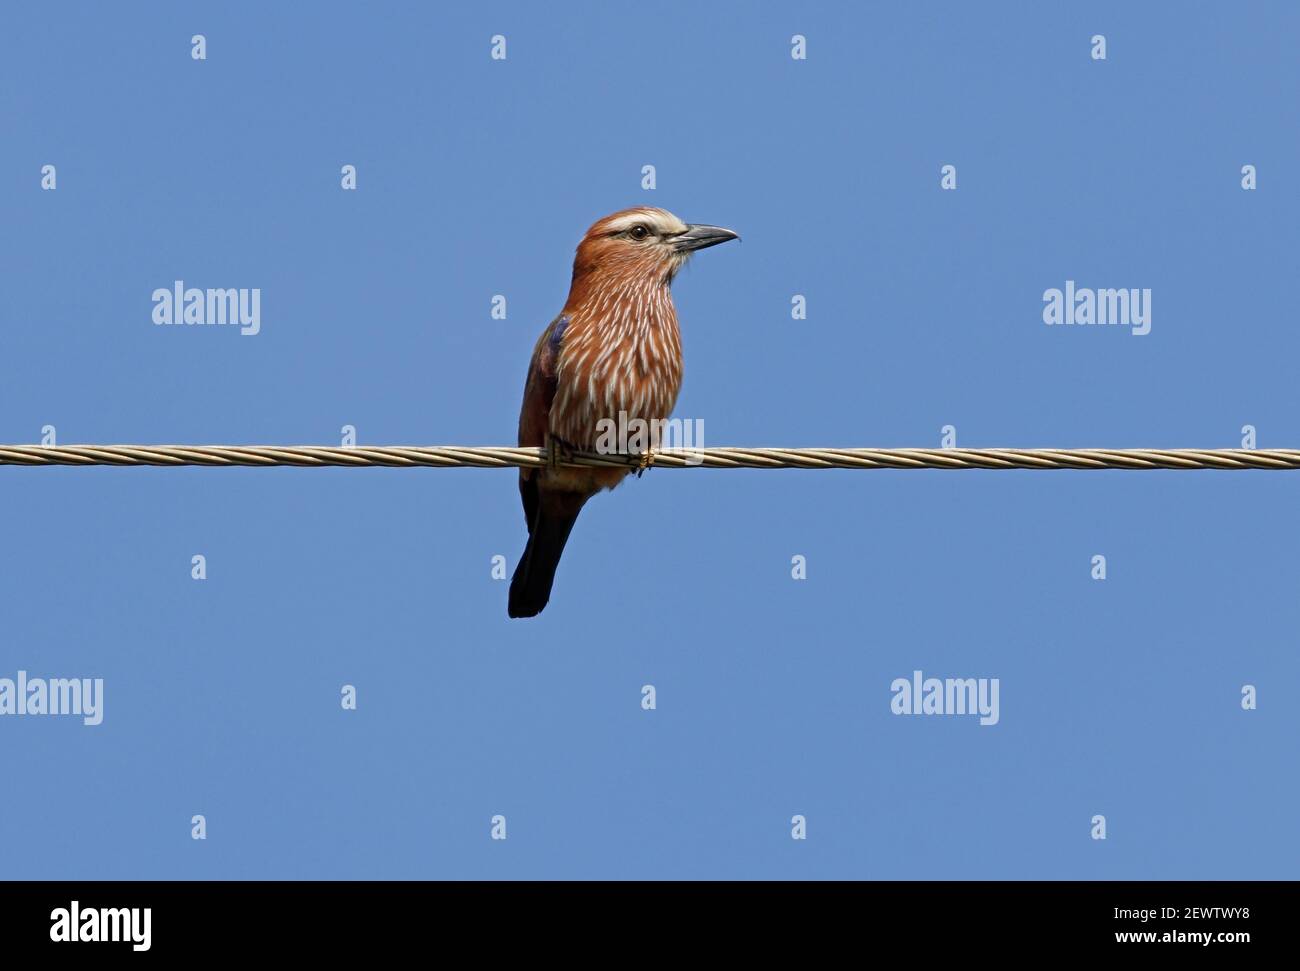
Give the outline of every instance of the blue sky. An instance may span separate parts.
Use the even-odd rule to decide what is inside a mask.
[[[1251,423],[1263,448],[1298,444],[1295,309],[1300,14],[1292,4],[1054,5],[1049,4],[584,3],[580,4],[49,4],[9,9],[0,36],[0,265],[0,441],[35,442],[53,424],[60,442],[336,443],[346,423],[368,444],[510,444],[531,344],[564,302],[574,245],[591,221],[645,203],[739,230],[744,241],[701,253],[675,283],[687,368],[676,416],[704,420],[706,445],[937,445],[944,424],[967,446],[1235,447]],[[1297,590],[1295,478],[1279,474],[654,471],[587,505],[563,560],[551,605],[536,621],[509,621],[491,557],[517,558],[525,538],[512,471],[0,469],[0,676],[103,677],[105,719],[0,717],[0,757],[10,788],[0,819],[0,876],[22,878],[832,878],[1295,878]],[[262,288],[262,332],[153,326],[150,294],[180,278],[190,286]],[[1152,289],[1152,332],[1044,326],[1042,292],[1065,284]],[[999,678],[1001,721],[891,715],[890,683],[918,669],[932,676]],[[357,166],[358,190],[340,190],[341,165]],[[357,686],[358,710],[341,710],[340,685]],[[509,839],[489,839],[492,815],[507,816]],[[1259,709],[1241,710],[1242,685],[1258,686]],[[943,164],[957,166],[957,191],[939,189]],[[489,318],[492,295],[507,295],[508,319]],[[807,320],[790,319],[791,295],[807,296]],[[507,36],[507,60],[488,57],[493,34]],[[193,554],[207,556],[208,580],[190,579]],[[791,35],[807,36],[807,60],[790,58]],[[1088,56],[1094,33],[1107,36],[1107,60]],[[1257,166],[1258,189],[1241,190],[1242,165]],[[808,839],[791,840],[791,815],[806,816]],[[640,709],[643,684],[657,686],[657,710]],[[207,817],[207,840],[189,838],[194,813]],[[44,164],[57,166],[57,190],[39,188]],[[1107,816],[1107,840],[1089,838],[1094,814]],[[1107,556],[1107,580],[1090,579],[1093,555]],[[207,60],[190,59],[194,33],[206,35]],[[790,578],[793,555],[807,557],[807,580]],[[640,189],[644,164],[656,165],[657,189]]]

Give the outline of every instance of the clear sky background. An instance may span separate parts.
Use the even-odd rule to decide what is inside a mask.
[[[1300,446],[1296,360],[1300,12],[1293,3],[1105,4],[594,3],[303,4],[9,4],[0,29],[0,441],[35,442],[53,424],[62,443],[337,443],[346,423],[368,444],[510,444],[533,340],[564,303],[575,242],[598,216],[638,203],[738,229],[744,241],[701,253],[675,283],[687,368],[676,416],[704,420],[706,445],[934,446],[949,423],[963,446],[1237,447],[1249,422],[1263,447]],[[535,621],[509,621],[491,557],[516,561],[526,537],[512,470],[0,469],[0,676],[103,677],[105,722],[91,729],[73,718],[0,717],[0,876],[22,878],[1276,878],[1297,877],[1298,475],[1256,473],[651,472],[588,504],[569,545],[549,608]],[[154,326],[150,293],[179,279],[192,286],[262,288],[262,332]],[[1042,292],[1065,284],[1152,288],[1152,332],[1044,326]],[[891,715],[890,682],[917,669],[938,677],[999,677],[1002,721]],[[941,165],[957,165],[958,191],[939,190]],[[357,165],[358,191],[340,189],[341,165]],[[1241,190],[1242,164],[1258,166],[1259,189]],[[1242,685],[1258,686],[1259,710],[1241,710]],[[489,839],[492,815],[508,817],[508,840]],[[1092,34],[1107,35],[1108,60],[1090,59]],[[508,320],[490,319],[492,295],[508,296]],[[359,710],[341,710],[343,683],[357,686]],[[43,164],[57,165],[58,189],[39,189]],[[791,320],[791,295],[807,295],[808,319]],[[807,60],[791,60],[791,35],[807,35]],[[808,840],[790,839],[792,815],[807,816]],[[208,580],[190,579],[193,554],[207,556]],[[641,710],[643,684],[657,686],[658,710]],[[207,61],[190,59],[194,33],[207,36]],[[507,36],[507,61],[488,57],[496,33]],[[1104,583],[1089,577],[1095,553],[1109,560]],[[1108,839],[1089,838],[1093,815],[1106,815]],[[657,190],[640,189],[644,164],[657,166]],[[807,580],[791,579],[793,555],[807,557]],[[189,838],[201,812],[209,839]]]

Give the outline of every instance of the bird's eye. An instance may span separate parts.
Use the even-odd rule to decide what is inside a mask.
[[[630,229],[629,234],[633,240],[642,241],[650,235],[649,229],[644,225],[638,224]]]

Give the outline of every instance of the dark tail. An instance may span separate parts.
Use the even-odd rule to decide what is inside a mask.
[[[586,497],[574,494],[559,502],[540,501],[527,545],[511,581],[508,605],[508,615],[513,618],[533,617],[540,613],[548,603],[557,567],[568,538]]]

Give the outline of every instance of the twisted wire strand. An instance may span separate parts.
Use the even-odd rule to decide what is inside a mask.
[[[1300,449],[1234,449],[842,448],[717,447],[694,450],[665,450],[654,453],[651,465],[662,468],[755,469],[1010,469],[1043,470],[1300,470]],[[85,466],[328,467],[536,468],[548,465],[545,448],[494,446],[458,446],[100,445],[51,446],[0,444],[0,466]],[[574,452],[563,456],[562,466],[639,467],[639,456]]]

